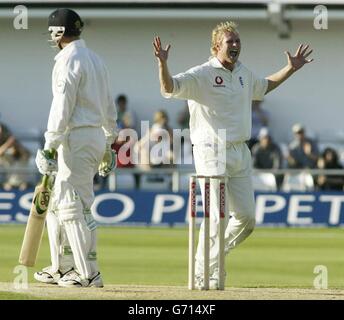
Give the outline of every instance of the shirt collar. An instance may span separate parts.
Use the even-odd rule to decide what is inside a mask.
[[[213,58],[210,58],[209,62],[212,67],[216,68],[221,69],[221,68],[227,71],[231,71],[227,69],[226,69],[216,57],[211,57]],[[238,61],[237,61],[234,66],[234,68],[232,72],[238,71],[236,70],[240,67],[241,63]]]
[[[64,55],[68,53],[75,48],[80,47],[86,47],[85,41],[81,39],[70,42],[67,46],[66,46],[56,55],[54,59],[55,61],[57,60]]]

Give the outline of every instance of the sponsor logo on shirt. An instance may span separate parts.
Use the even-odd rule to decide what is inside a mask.
[[[223,83],[224,81],[222,77],[218,76],[216,76],[215,79],[215,85],[214,83],[213,87],[226,87]]]
[[[239,80],[240,83],[242,88],[244,87],[243,79],[240,75]]]

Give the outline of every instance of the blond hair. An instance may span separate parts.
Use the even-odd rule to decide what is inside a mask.
[[[237,26],[236,22],[230,21],[225,21],[227,22],[222,22],[215,27],[212,31],[212,38],[210,51],[211,51],[212,56],[216,56],[217,52],[216,45],[217,45],[219,41],[221,41],[223,36],[225,32],[229,32],[238,33]]]

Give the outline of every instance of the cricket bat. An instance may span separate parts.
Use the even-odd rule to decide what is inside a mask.
[[[28,267],[32,267],[35,265],[43,234],[46,216],[51,194],[52,179],[54,179],[53,177],[48,175],[44,175],[41,183],[37,185],[34,191],[31,208],[25,232],[20,254],[19,259],[19,263]]]

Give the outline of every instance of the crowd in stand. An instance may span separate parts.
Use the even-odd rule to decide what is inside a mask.
[[[20,167],[27,165],[30,157],[30,153],[15,137],[6,125],[0,122],[0,168],[6,169]],[[0,180],[2,183],[2,188],[7,191],[14,189],[25,190],[29,185],[28,180],[26,175],[18,172],[9,171],[9,173],[5,170],[0,173]]]
[[[118,139],[111,147],[118,153],[118,163],[117,168],[139,168],[143,172],[150,172],[156,168],[174,168],[187,167],[192,168],[192,146],[188,136],[182,136],[180,145],[173,144],[175,133],[169,123],[168,113],[164,110],[159,110],[153,114],[152,124],[148,130],[140,136],[127,135],[125,129],[132,129],[134,133],[139,133],[137,117],[134,110],[130,109],[128,105],[128,99],[126,95],[122,94],[117,96],[116,101],[118,116],[117,123],[120,131]],[[253,101],[252,106],[252,138],[247,142],[252,154],[253,166],[256,169],[343,169],[337,150],[327,146],[320,151],[316,140],[309,137],[304,126],[298,123],[292,126],[293,139],[288,146],[275,142],[269,129],[269,113],[261,107],[261,102]],[[17,189],[22,190],[32,186],[36,182],[29,181],[25,174],[18,173],[12,170],[8,173],[6,169],[24,166],[28,164],[31,155],[30,151],[16,138],[5,124],[0,123],[0,170],[0,178],[1,188],[5,190]],[[344,175],[320,175],[313,175],[315,189],[322,190],[343,190],[344,182]],[[187,104],[177,115],[178,128],[187,130],[189,121],[189,114]],[[107,180],[96,175],[94,184],[98,189],[107,187]],[[276,182],[278,189],[283,185],[284,174],[275,174]],[[135,188],[140,188],[141,174],[133,173]],[[161,173],[147,175],[150,179],[161,179]],[[156,144],[160,147],[155,151]]]
[[[269,132],[268,125],[268,114],[259,107],[252,108],[252,120],[252,137],[250,146],[253,160],[253,167],[257,169],[280,169],[284,168],[295,169],[342,169],[343,167],[339,160],[339,156],[337,150],[327,147],[320,153],[317,142],[306,134],[306,129],[302,124],[297,123],[292,126],[293,140],[289,143],[285,156],[278,143],[275,143],[273,138]],[[343,190],[344,182],[344,175],[313,175],[315,189],[322,190]],[[282,186],[284,175],[276,175],[276,180],[278,187]],[[257,104],[254,101],[253,105]]]

